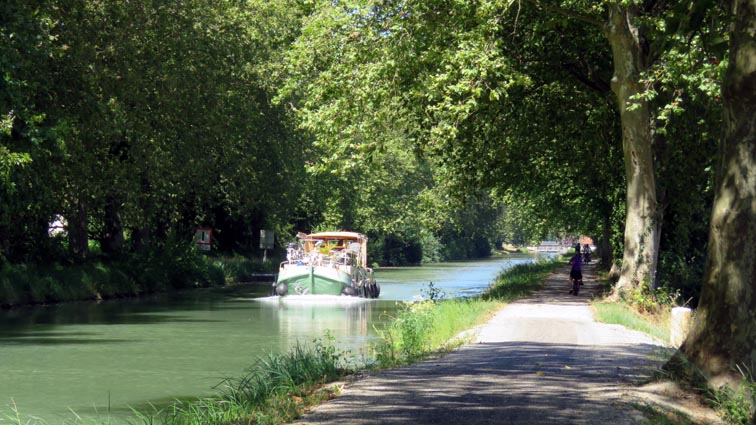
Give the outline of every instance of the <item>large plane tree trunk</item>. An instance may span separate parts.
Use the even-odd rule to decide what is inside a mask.
[[[612,50],[614,66],[612,89],[617,97],[620,114],[627,186],[627,207],[624,237],[624,251],[619,280],[615,288],[615,295],[644,282],[653,283],[657,263],[661,221],[658,216],[652,147],[651,120],[647,101],[639,95],[645,90],[640,81],[642,72],[647,68],[647,52],[644,40],[637,25],[637,11],[635,6],[624,6],[617,1],[608,5],[609,17],[606,27],[606,34]]]
[[[724,121],[724,134],[719,148],[716,175],[716,190],[710,227],[708,254],[700,303],[697,310],[693,328],[683,347],[684,353],[698,366],[712,377],[728,377],[735,366],[744,365],[752,368],[756,362],[756,3],[752,0],[731,0],[730,5],[732,14],[735,19],[731,30],[729,62],[723,85]]]

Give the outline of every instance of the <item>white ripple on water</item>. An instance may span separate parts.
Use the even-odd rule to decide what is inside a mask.
[[[283,297],[277,296],[271,296],[253,299],[256,301],[267,303],[293,305],[351,305],[367,303],[371,301],[371,299],[351,296],[333,295],[288,295]]]

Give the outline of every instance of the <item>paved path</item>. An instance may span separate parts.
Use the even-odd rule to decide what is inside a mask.
[[[348,385],[339,397],[318,407],[294,423],[301,424],[634,424],[644,422],[642,415],[632,407],[626,393],[627,385],[645,377],[659,362],[660,343],[643,334],[614,325],[599,324],[593,321],[588,301],[592,295],[595,284],[590,266],[586,271],[586,284],[578,298],[568,294],[566,268],[548,278],[545,288],[530,298],[513,303],[499,311],[488,323],[478,329],[477,341],[441,358],[380,372]]]

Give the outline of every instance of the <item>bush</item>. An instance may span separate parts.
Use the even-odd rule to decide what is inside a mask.
[[[646,280],[641,285],[633,286],[625,290],[622,294],[623,301],[630,306],[641,313],[646,313],[657,314],[663,311],[666,311],[673,307],[681,305],[680,298],[680,291],[664,286],[658,288],[654,290]]]
[[[124,261],[104,262],[90,262],[82,264],[49,264],[43,265],[23,264],[13,265],[6,263],[0,269],[0,306],[8,306],[130,296],[176,289],[225,285],[226,280],[222,268],[194,249],[189,243],[173,243],[147,250]]]
[[[251,275],[257,273],[268,273],[277,271],[278,266],[278,262],[274,261],[263,262],[262,260],[254,259],[250,259],[240,255],[235,255],[231,257],[224,257],[214,258],[212,262],[216,269],[224,274],[225,281],[230,282],[244,282],[248,281]]]
[[[207,257],[200,253],[189,243],[177,241],[170,241],[163,245],[152,247],[132,258],[129,262],[132,266],[133,276],[142,292],[157,292],[169,289],[179,289],[197,287],[219,286],[225,284],[225,280],[222,269],[217,265],[212,263]]]

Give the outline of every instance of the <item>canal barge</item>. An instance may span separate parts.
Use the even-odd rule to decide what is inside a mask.
[[[380,287],[374,278],[374,272],[367,264],[367,236],[356,232],[336,231],[297,235],[298,241],[290,243],[287,249],[287,259],[280,264],[278,276],[274,288],[274,295],[282,296],[291,295],[342,295],[376,299],[380,293]]]

